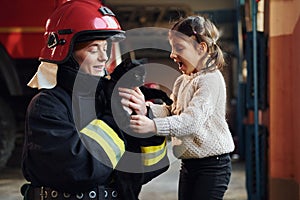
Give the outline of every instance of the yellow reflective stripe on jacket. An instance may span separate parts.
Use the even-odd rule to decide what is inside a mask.
[[[95,120],[90,123],[90,124],[94,124],[93,125],[101,127],[106,133],[112,133],[110,134],[109,135],[113,141],[117,144],[117,146],[121,147],[122,146],[124,151],[123,152],[125,151],[125,146],[123,140],[119,138],[118,134],[114,132],[114,130],[103,121],[101,120]]]
[[[145,166],[150,166],[155,164],[159,162],[165,156],[167,151],[166,144],[166,138],[163,143],[161,145],[153,146],[145,146],[147,147],[142,146],[141,149],[141,150],[143,154],[143,161]]]
[[[124,143],[119,137],[115,131],[111,128],[104,122],[101,120],[95,119],[88,125],[83,129],[80,132],[86,135],[98,143],[103,149],[109,158],[114,168],[117,164],[121,157],[125,151],[125,147]]]

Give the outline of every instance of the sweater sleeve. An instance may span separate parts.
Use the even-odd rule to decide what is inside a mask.
[[[205,134],[205,130],[206,122],[215,110],[218,97],[219,89],[219,78],[213,72],[212,74],[200,75],[200,77],[195,78],[193,85],[189,89],[191,97],[190,102],[186,96],[178,96],[178,101],[189,101],[186,108],[178,115],[173,115],[168,117],[162,118],[155,118],[154,120],[157,130],[157,135],[167,135],[179,137],[185,136],[193,134]]]
[[[176,80],[174,84],[172,94],[170,95],[170,99],[174,102],[170,105],[168,105],[162,104],[164,105],[154,104],[150,104],[150,107],[154,117],[159,118],[170,116],[173,109],[174,109],[174,105],[176,105],[178,89],[180,84],[181,84],[183,76],[179,76]]]

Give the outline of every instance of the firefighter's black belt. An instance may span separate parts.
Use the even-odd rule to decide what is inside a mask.
[[[21,189],[21,192],[24,197],[24,200],[120,200],[121,198],[117,190],[113,188],[109,188],[104,186],[98,186],[98,187],[86,192],[79,192],[75,194],[65,193],[67,192],[61,192],[57,190],[47,187],[33,187],[29,184],[24,184]]]

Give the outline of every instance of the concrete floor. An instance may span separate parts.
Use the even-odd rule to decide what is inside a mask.
[[[170,154],[171,165],[168,171],[156,178],[151,181],[151,182],[144,186],[142,191],[140,195],[140,200],[151,200],[155,199],[160,200],[177,200],[177,193],[178,175],[180,164],[181,163]],[[18,200],[22,199],[21,195],[19,191],[21,185],[26,182],[23,178],[20,168],[16,167],[9,167],[0,171],[0,200]],[[225,195],[224,200],[247,200],[247,194],[245,188],[245,169],[244,162],[233,161],[233,171],[231,179],[228,190]]]

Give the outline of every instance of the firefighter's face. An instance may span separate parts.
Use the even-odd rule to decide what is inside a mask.
[[[92,41],[86,42],[76,44],[73,56],[80,66],[80,70],[91,75],[96,76],[104,76],[105,72],[105,66],[108,59],[107,52],[107,41],[105,40],[96,40]]]

